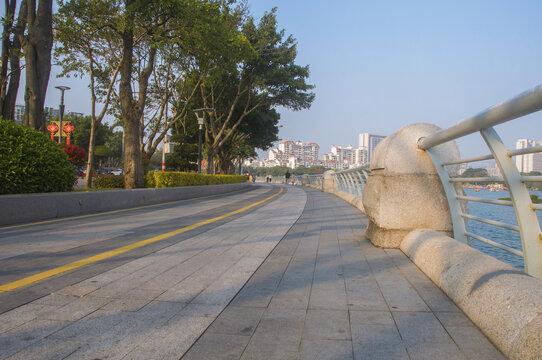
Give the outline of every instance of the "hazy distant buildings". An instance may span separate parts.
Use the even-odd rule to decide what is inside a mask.
[[[44,107],[44,111],[48,120],[56,120],[60,115],[60,110],[50,107]],[[22,124],[24,114],[25,110],[25,105],[15,105],[15,123]],[[67,119],[69,117],[84,116],[84,114],[78,112],[66,111],[64,115]]]
[[[542,153],[536,153],[532,154],[528,154],[516,156],[515,160],[517,168],[521,172],[542,171]],[[538,146],[542,146],[542,142],[540,141],[525,139],[518,139],[516,143],[516,149],[522,149],[534,147]]]
[[[265,167],[284,166],[292,168],[296,168],[300,166],[308,167],[315,166],[323,166],[328,169],[341,170],[359,166],[370,162],[371,156],[379,142],[383,140],[386,136],[378,135],[367,133],[361,133],[359,136],[359,147],[356,148],[351,145],[346,146],[340,145],[332,145],[329,153],[323,154],[322,159],[318,158],[319,145],[315,143],[311,142],[304,143],[299,141],[295,142],[290,140],[282,141],[276,148],[269,150],[269,158],[261,161],[258,164]]]
[[[363,133],[359,134],[359,148],[361,148],[366,149],[367,153],[367,158],[368,156],[367,162],[370,162],[373,152],[376,147],[382,140],[386,138],[386,136],[367,133]]]
[[[319,145],[312,142],[304,143],[299,141],[295,142],[290,140],[287,140],[280,143],[278,149],[274,148],[269,151],[269,158],[264,160],[264,164],[266,167],[281,166],[286,166],[292,168],[303,166],[308,167],[317,165],[321,162],[318,159]]]
[[[25,106],[21,105],[16,105],[15,108],[15,119],[14,119],[17,124],[22,124],[25,108]]]
[[[346,146],[336,145],[331,145],[331,152],[323,155],[324,166],[328,168],[338,170],[347,169],[351,167],[359,166],[366,163],[368,158],[367,150],[364,148],[355,148],[351,145]]]

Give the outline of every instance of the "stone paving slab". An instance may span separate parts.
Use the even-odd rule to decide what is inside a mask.
[[[308,196],[305,210],[300,218],[226,308],[182,358],[194,360],[211,359],[331,359],[335,360],[382,359],[505,359],[502,355],[439,288],[435,286],[401,251],[376,248],[362,236],[368,220],[356,209],[336,197],[311,189],[305,189]],[[225,339],[212,338],[217,328],[239,338],[231,338],[231,348]],[[246,329],[246,334],[240,334],[238,329]]]

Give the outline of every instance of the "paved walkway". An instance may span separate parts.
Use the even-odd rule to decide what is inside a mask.
[[[367,220],[357,210],[336,197],[314,190],[289,186],[285,194],[264,206],[224,224],[85,280],[0,315],[0,359],[285,359],[499,359],[503,357],[459,309],[398,250],[383,250],[374,247],[361,236]]]

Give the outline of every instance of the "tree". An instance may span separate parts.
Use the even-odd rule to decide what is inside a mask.
[[[211,68],[200,87],[203,107],[215,109],[206,120],[205,133],[208,169],[209,174],[214,171],[214,157],[237,131],[246,117],[260,108],[281,106],[295,110],[308,109],[314,98],[314,94],[310,91],[315,87],[306,83],[309,72],[308,66],[301,66],[294,64],[297,55],[295,39],[291,36],[284,39],[284,31],[277,31],[276,8],[269,13],[266,13],[257,25],[250,16],[243,25],[242,35],[250,42],[252,53],[241,50],[234,54],[233,60],[238,59],[233,66]]]
[[[5,0],[5,11],[4,26],[2,36],[2,48],[0,68],[0,114],[4,119],[14,121],[15,116],[15,107],[20,78],[20,67],[21,45],[19,37],[14,35],[16,28],[23,32],[26,27],[26,6],[21,6],[17,22],[14,26],[14,18],[17,0]]]
[[[52,0],[39,0],[39,4],[34,0],[23,0],[21,6],[21,14],[26,14],[26,31],[22,25],[14,29],[15,34],[17,35],[22,47],[24,53],[26,70],[25,103],[25,111],[23,124],[38,130],[44,131],[44,104],[51,68],[51,54],[53,43],[52,20]]]
[[[460,177],[466,178],[477,177],[487,177],[489,176],[486,168],[468,168]]]
[[[61,76],[73,75],[82,77],[88,74],[91,97],[90,134],[88,145],[88,153],[85,188],[91,188],[97,130],[107,112],[119,70],[120,60],[117,55],[120,41],[118,34],[107,24],[114,23],[120,10],[116,1],[106,0],[59,0],[59,11],[56,17],[56,37],[58,44],[55,54],[62,67]],[[96,105],[100,101],[104,104],[102,110],[97,114]]]

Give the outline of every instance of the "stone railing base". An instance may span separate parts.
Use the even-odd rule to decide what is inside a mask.
[[[400,248],[433,282],[443,290],[509,359],[542,359],[542,281],[532,277],[513,267],[438,232],[430,230],[413,230],[401,242]]]

